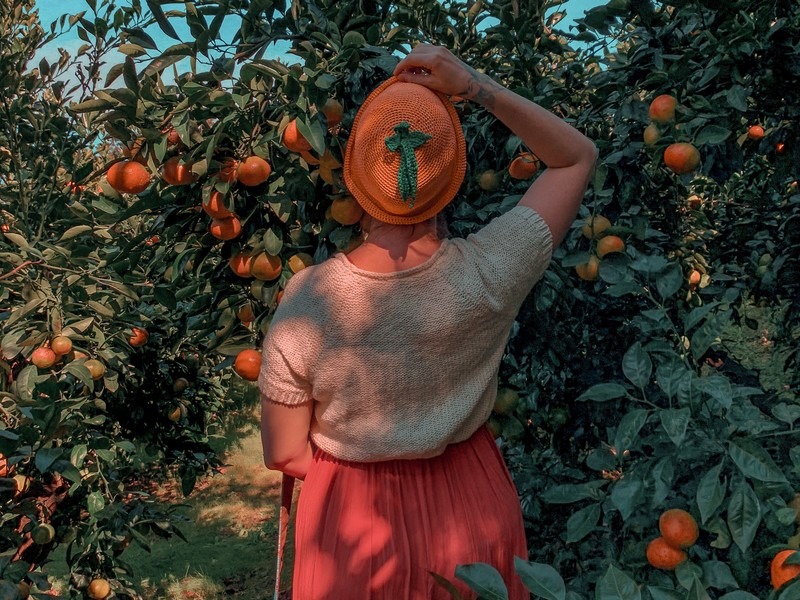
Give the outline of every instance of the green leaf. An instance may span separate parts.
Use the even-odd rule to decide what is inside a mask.
[[[728,446],[729,454],[734,462],[745,476],[764,482],[787,483],[786,477],[777,466],[767,452],[754,441],[745,439],[739,439],[729,442]]]
[[[566,600],[566,589],[564,581],[556,569],[550,565],[542,563],[529,562],[518,557],[514,557],[515,570],[522,580],[526,588],[536,596],[549,600]]]
[[[281,237],[276,234],[274,230],[271,228],[264,233],[263,240],[264,246],[267,253],[274,256],[278,256],[283,248],[283,241]]]
[[[297,128],[300,133],[311,145],[314,151],[321,155],[325,152],[325,133],[319,121],[315,120],[309,124],[305,118],[297,118]]]
[[[80,360],[78,361],[72,361],[66,365],[62,371],[74,376],[82,383],[87,386],[90,390],[93,389],[93,380],[90,371],[85,365],[85,360]]]
[[[648,586],[647,590],[650,594],[653,600],[684,600],[684,596],[675,591],[670,589],[666,589],[658,587]]]
[[[795,578],[794,580],[784,585],[775,598],[775,600],[795,600],[800,597],[800,579]]]
[[[636,507],[642,502],[643,498],[642,490],[643,486],[642,481],[634,475],[627,475],[615,483],[612,488],[611,495],[611,501],[614,506],[620,513],[624,521],[627,521],[633,513]]]
[[[717,125],[711,124],[704,127],[697,135],[695,139],[695,144],[700,145],[709,144],[713,145],[720,144],[730,137],[731,131],[724,127]]]
[[[63,242],[76,237],[84,233],[92,231],[94,227],[87,225],[79,225],[68,228],[59,238],[59,242]]]
[[[627,396],[627,391],[623,385],[615,383],[601,383],[593,386],[582,393],[577,399],[579,401],[594,400],[592,401],[602,402]]]
[[[735,83],[727,92],[726,96],[729,105],[737,110],[745,113],[748,109],[748,103],[747,105],[748,94],[747,90],[742,86]]]
[[[597,584],[595,596],[596,600],[641,600],[641,592],[635,581],[628,575],[613,565],[610,564],[606,572]]]
[[[83,467],[84,461],[88,451],[87,444],[78,444],[73,447],[70,453],[70,461],[75,467],[79,469]]]
[[[91,99],[80,103],[69,105],[69,111],[76,113],[82,113],[106,110],[113,107],[115,105],[105,100],[95,99]]]
[[[688,593],[685,600],[710,600],[710,597],[706,591],[703,585],[697,576],[694,576]]]
[[[697,360],[714,344],[728,324],[732,314],[732,310],[727,310],[709,317],[697,330],[691,337],[691,349],[693,357]]]
[[[479,562],[465,565],[457,565],[455,572],[456,577],[464,582],[474,591],[487,600],[508,600],[508,591],[500,573],[495,568],[488,564]]]
[[[434,579],[437,584],[448,592],[453,600],[463,600],[463,597],[456,587],[446,578],[438,574],[431,571],[427,571]]]
[[[740,590],[737,590],[726,594],[718,599],[721,600],[760,600],[755,596],[748,592]],[[788,598],[783,600],[789,600]]]
[[[154,290],[154,297],[158,303],[171,310],[175,310],[177,307],[177,301],[174,293],[168,286],[156,286]]]
[[[701,523],[705,524],[714,514],[716,510],[720,507],[724,499],[727,489],[727,481],[720,482],[719,478],[723,465],[721,463],[705,472],[699,483],[696,494],[696,499],[701,517]]]
[[[567,532],[566,543],[573,543],[581,540],[595,528],[601,516],[601,505],[594,503],[577,511],[570,516],[566,524]],[[528,586],[531,591],[533,590]]]
[[[688,407],[678,409],[663,409],[659,411],[659,416],[662,426],[670,438],[677,447],[680,447],[685,438],[687,427],[691,418],[691,411]]]
[[[4,237],[22,249],[29,249],[30,247],[25,237],[19,234],[11,232],[3,232]]]
[[[624,375],[635,385],[641,389],[645,388],[649,382],[652,372],[652,362],[648,354],[643,348],[641,343],[637,341],[627,350],[623,358],[622,367]]]
[[[180,40],[179,36],[165,15],[158,0],[146,0],[147,5],[156,21],[163,32],[168,36],[176,40]]]
[[[746,553],[753,541],[761,521],[761,512],[760,503],[754,491],[747,482],[743,482],[732,494],[727,508],[727,523],[733,540],[742,552]]]
[[[63,453],[63,448],[57,447],[55,448],[41,448],[36,452],[35,463],[38,470],[43,474],[48,472],[55,461],[61,457]]]
[[[656,369],[656,382],[662,390],[670,399],[676,396],[681,380],[687,375],[688,371],[685,365],[681,360],[674,358],[658,365]]]
[[[613,446],[616,450],[618,455],[622,455],[623,452],[633,447],[638,436],[639,432],[646,422],[648,415],[648,411],[641,409],[633,409],[623,416],[616,430]]]
[[[679,263],[670,263],[670,265],[661,271],[656,280],[656,288],[661,298],[668,299],[677,293],[681,288],[683,284],[683,272]]]
[[[703,579],[707,582],[709,586],[718,589],[735,589],[740,586],[734,577],[728,564],[724,562],[716,560],[707,560],[702,563],[703,575]]]
[[[101,493],[96,491],[90,493],[87,497],[87,509],[89,513],[93,516],[102,511],[105,506],[105,500]]]
[[[600,500],[602,496],[598,489],[606,485],[606,481],[591,481],[581,484],[560,484],[546,490],[541,494],[540,498],[547,503],[556,504],[567,504],[589,498],[596,500]]]

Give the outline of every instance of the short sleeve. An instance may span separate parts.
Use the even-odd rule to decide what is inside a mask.
[[[537,281],[542,277],[550,262],[552,255],[552,235],[547,224],[535,210],[527,206],[517,205],[505,213],[495,218],[477,232],[469,235],[464,242],[467,259],[473,262],[486,289],[487,297],[494,309],[504,313],[515,315]]]
[[[262,348],[262,363],[259,375],[258,386],[262,396],[274,402],[289,405],[298,405],[313,400],[313,395],[308,370],[308,349],[304,346],[302,333],[298,331],[293,332],[287,321],[274,322],[278,317],[277,312],[275,318],[264,340]]]

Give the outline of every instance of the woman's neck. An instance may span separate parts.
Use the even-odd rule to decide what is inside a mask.
[[[408,269],[427,261],[438,249],[443,241],[436,234],[435,223],[425,222],[413,227],[374,223],[362,244],[357,248],[348,254],[348,260],[356,266],[362,269],[381,272],[392,272]]]

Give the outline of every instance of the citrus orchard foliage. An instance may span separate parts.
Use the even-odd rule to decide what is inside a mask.
[[[74,19],[83,36],[123,55],[103,83],[63,113],[63,100],[52,105],[64,129],[35,153],[64,161],[70,195],[30,216],[22,191],[2,207],[15,219],[5,237],[7,272],[31,260],[17,271],[58,290],[54,301],[25,297],[24,278],[9,275],[3,349],[14,378],[10,410],[30,428],[24,442],[3,435],[8,463],[35,474],[72,475],[91,515],[109,515],[89,529],[98,540],[115,539],[134,508],[102,482],[75,477],[84,447],[94,449],[90,466],[109,463],[120,486],[148,447],[180,462],[190,488],[194,472],[210,459],[201,446],[217,380],[206,366],[252,380],[257,372],[259,344],[286,283],[297,270],[358,245],[360,210],[340,180],[348,127],[367,92],[387,76],[412,40],[446,45],[472,65],[574,123],[597,143],[601,156],[581,213],[543,280],[521,311],[501,369],[502,390],[490,426],[500,436],[522,497],[533,561],[516,563],[526,585],[542,598],[763,599],[771,589],[770,563],[777,552],[797,543],[795,495],[800,468],[798,378],[776,392],[728,374],[721,338],[729,328],[754,325],[747,311],[753,300],[785,311],[785,327],[772,342],[796,356],[800,298],[797,98],[800,9],[793,1],[771,3],[617,0],[589,12],[574,32],[558,31],[559,6],[530,0],[370,2],[205,1],[165,12],[157,1],[121,10],[104,1],[96,19]],[[466,235],[516,202],[539,170],[538,161],[485,110],[453,97],[465,127],[470,167],[458,201],[446,211],[454,234]],[[55,398],[88,411],[82,429],[52,430],[26,407],[36,390],[45,406]],[[84,594],[91,577],[121,575],[114,548],[99,542],[92,560],[73,561],[75,594]],[[26,363],[33,350],[66,330],[80,353],[44,375]],[[504,585],[487,566],[470,565],[456,575],[500,599]],[[699,535],[679,527],[677,548],[659,516],[689,513]],[[217,36],[225,16],[241,15],[242,28],[229,49]],[[153,20],[176,41],[162,54],[142,27]],[[264,58],[272,42],[291,40],[291,61]],[[166,73],[182,58],[194,57],[193,69],[167,84]],[[45,214],[58,226],[39,236],[26,223]],[[191,456],[170,450],[191,431],[198,449]],[[55,538],[77,521],[59,506]],[[171,20],[186,20],[194,39],[178,41]],[[72,314],[56,319],[59,297],[72,299]],[[797,597],[800,581],[774,592],[782,600]],[[41,94],[52,85],[41,73],[28,79]],[[145,345],[133,348],[134,326],[148,332]],[[208,395],[190,403],[179,396],[192,390]],[[53,166],[41,180],[59,181]]]

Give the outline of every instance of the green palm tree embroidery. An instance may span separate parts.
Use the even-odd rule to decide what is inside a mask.
[[[416,196],[418,183],[418,164],[414,150],[425,144],[433,136],[419,131],[411,131],[411,126],[408,122],[404,121],[394,127],[395,135],[386,138],[385,142],[388,149],[393,152],[400,152],[401,161],[398,173],[398,185],[401,196],[404,202],[410,202],[410,207],[413,207]]]

